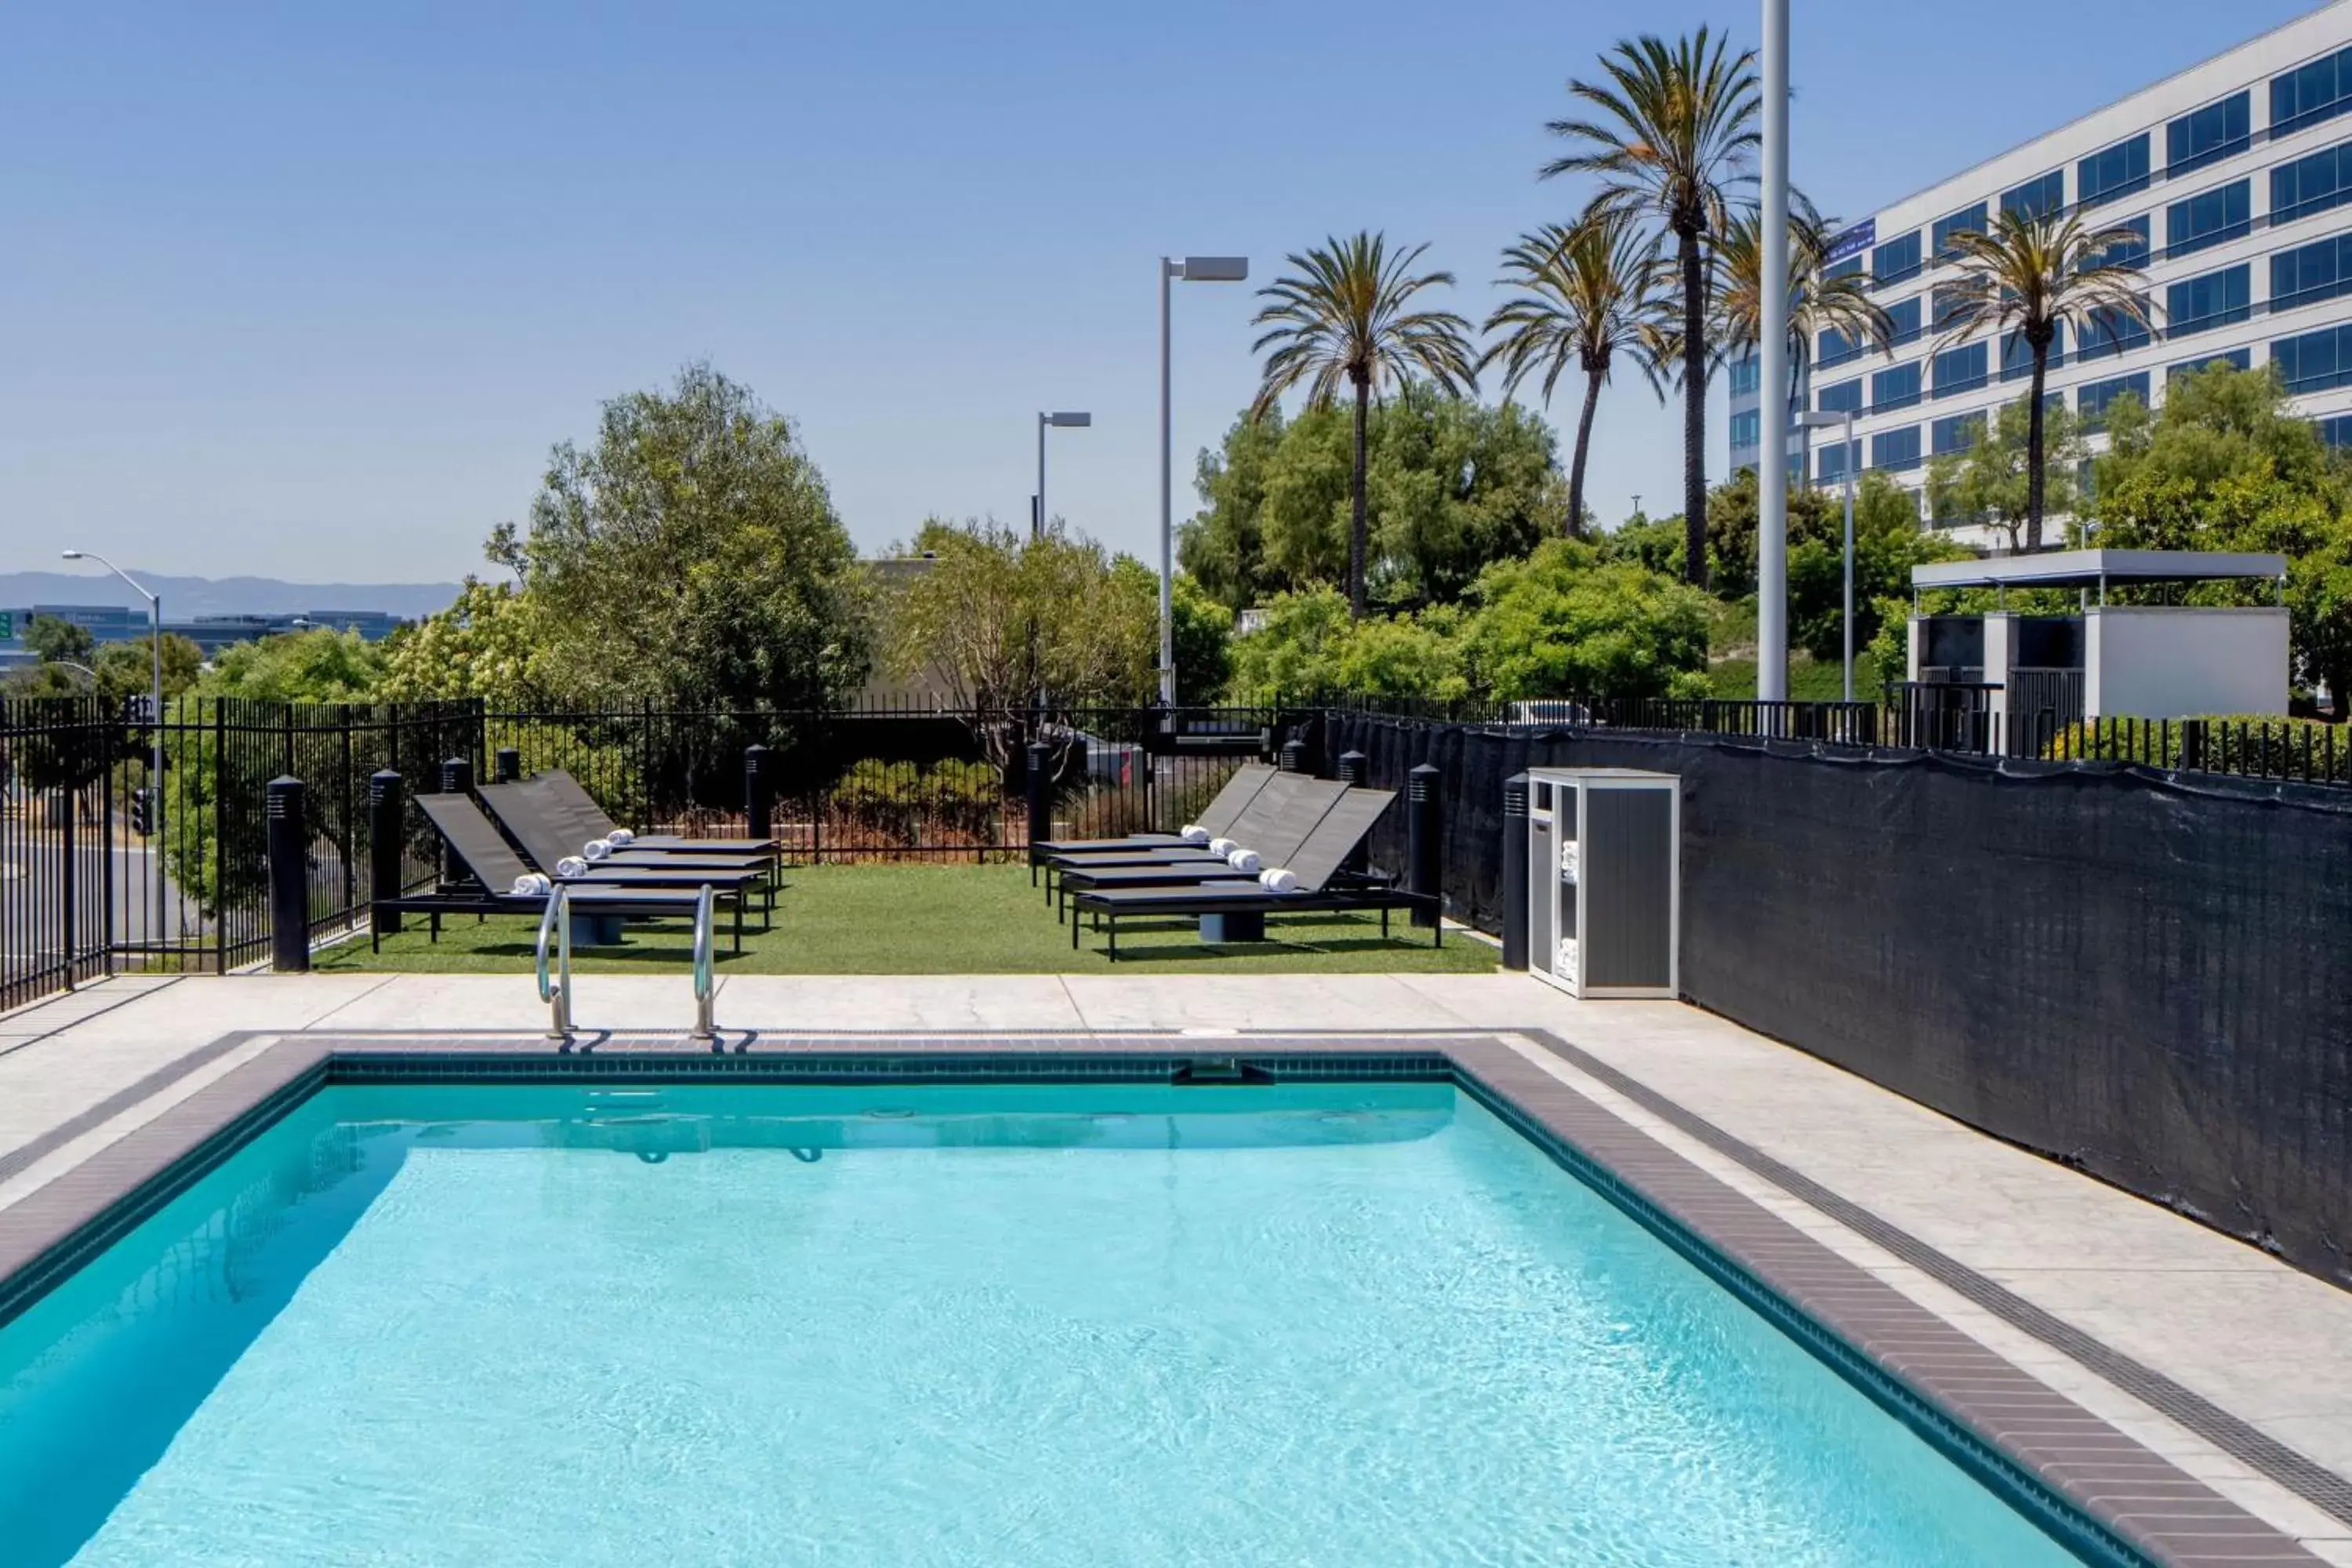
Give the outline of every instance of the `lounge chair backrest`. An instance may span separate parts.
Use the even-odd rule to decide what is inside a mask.
[[[585,789],[569,773],[559,769],[545,771],[522,783],[524,791],[539,795],[550,803],[549,815],[568,830],[577,832],[582,843],[592,837],[604,837],[619,825],[605,814]]]
[[[1396,797],[1391,791],[1349,788],[1320,820],[1292,856],[1283,860],[1266,858],[1267,868],[1285,867],[1296,875],[1300,891],[1319,892],[1342,866],[1352,850],[1365,837]]]
[[[1347,793],[1346,784],[1297,774],[1285,774],[1297,782],[1284,792],[1282,802],[1248,832],[1238,829],[1227,834],[1240,845],[1257,853],[1265,867],[1286,864],[1298,850],[1317,826]]]
[[[477,792],[497,822],[513,837],[543,872],[553,875],[557,862],[566,857],[580,857],[590,835],[575,835],[560,817],[551,796],[529,791],[517,782],[482,785]]]
[[[1230,827],[1268,783],[1279,775],[1279,770],[1268,764],[1252,762],[1239,767],[1210,802],[1202,808],[1192,823],[1208,830],[1213,837],[1228,837]]]
[[[496,827],[471,799],[457,794],[419,794],[412,797],[471,876],[491,893],[503,894],[531,869],[509,847]]]
[[[1303,786],[1317,782],[1308,775],[1277,771],[1272,779],[1265,781],[1259,791],[1216,837],[1233,839],[1237,843],[1249,844],[1257,837],[1262,837],[1277,814]]]

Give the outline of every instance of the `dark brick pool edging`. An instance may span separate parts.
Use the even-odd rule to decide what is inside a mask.
[[[560,1054],[534,1037],[289,1035],[0,1213],[0,1322],[7,1321],[309,1095],[331,1082],[646,1077],[799,1082],[918,1078],[994,1081],[1166,1079],[1186,1063],[1230,1064],[1279,1077],[1451,1078],[1666,1242],[2078,1551],[2098,1559],[2194,1567],[2319,1562],[2299,1544],[1809,1235],[1715,1177],[1494,1036],[1197,1037],[1064,1034],[1030,1036],[820,1037],[756,1040],[722,1053],[684,1050],[677,1037],[600,1039],[592,1049]],[[1540,1046],[1582,1070],[1582,1054],[1548,1038]],[[215,1042],[207,1059],[257,1036]]]

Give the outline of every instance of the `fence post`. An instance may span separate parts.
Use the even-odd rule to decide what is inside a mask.
[[[1352,749],[1341,753],[1336,761],[1337,780],[1351,788],[1363,787],[1368,777],[1369,759],[1361,751]],[[1360,876],[1369,869],[1369,844],[1360,839],[1342,863],[1341,870]]]
[[[767,839],[772,836],[772,782],[767,773],[768,748],[763,743],[754,742],[746,747],[743,755],[743,767],[747,834],[753,839]]]
[[[1026,842],[1031,845],[1047,842],[1053,837],[1052,818],[1054,793],[1050,769],[1051,746],[1041,741],[1033,741],[1026,746],[1025,763]]]
[[[1427,907],[1416,907],[1411,913],[1412,923],[1422,927],[1438,924],[1443,890],[1443,774],[1437,767],[1425,763],[1415,766],[1408,774],[1408,891],[1431,900]]]
[[[290,776],[279,776],[267,785],[268,858],[274,973],[304,973],[310,969],[307,847],[303,783]]]
[[[59,947],[64,958],[63,975],[65,990],[71,991],[75,985],[79,917],[77,896],[80,868],[77,841],[78,790],[75,781],[79,771],[79,732],[69,723],[62,728],[58,747],[62,763],[62,781],[58,793],[63,807],[59,823],[62,873],[58,907],[61,924]]]
[[[1528,775],[1524,770],[1505,779],[1503,789],[1503,839],[1501,863],[1501,888],[1502,968],[1524,972],[1528,966]]]
[[[371,933],[376,937],[401,932],[404,918],[400,910],[378,908],[376,901],[404,893],[404,836],[403,779],[398,772],[386,768],[373,773],[369,782],[371,917]]]
[[[520,749],[512,747],[502,747],[496,752],[494,761],[495,780],[502,784],[518,782],[521,775],[521,763]]]

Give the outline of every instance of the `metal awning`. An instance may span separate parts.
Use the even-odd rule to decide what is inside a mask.
[[[1916,565],[1911,571],[1914,590],[1975,587],[2103,587],[2109,583],[2169,583],[2230,579],[2282,580],[2288,567],[2284,556],[2270,553],[2111,549],[2082,549]]]

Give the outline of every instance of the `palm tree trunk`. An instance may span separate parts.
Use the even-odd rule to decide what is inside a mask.
[[[2048,348],[2046,343],[2032,344],[2034,357],[2030,395],[2028,446],[2029,481],[2026,549],[2031,552],[2041,549],[2045,492],[2044,458],[2045,419],[2044,385]]]
[[[1677,228],[1684,312],[1685,581],[1702,586],[1707,580],[1706,509],[1705,430],[1706,421],[1706,284],[1697,232],[1693,228]]]
[[[1589,445],[1598,401],[1607,372],[1606,367],[1597,367],[1588,372],[1588,387],[1580,416],[1574,447],[1570,479],[1568,515],[1564,533],[1570,540],[1583,535],[1584,488]]]
[[[1367,610],[1366,578],[1367,574],[1368,538],[1366,488],[1367,477],[1366,433],[1369,396],[1369,378],[1357,380],[1354,413],[1349,576],[1349,592],[1351,617],[1360,621]]]

